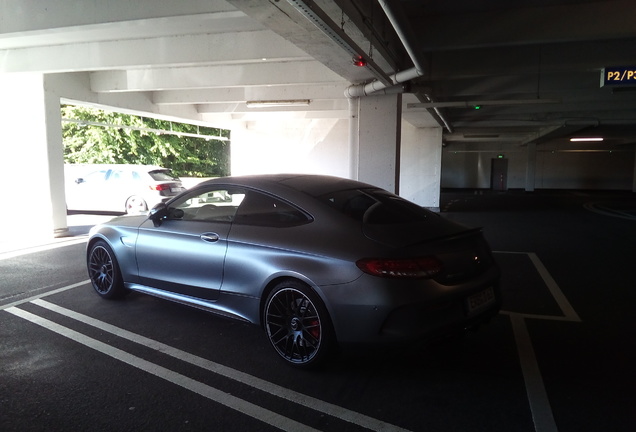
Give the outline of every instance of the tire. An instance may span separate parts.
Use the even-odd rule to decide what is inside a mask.
[[[111,247],[104,240],[100,240],[93,243],[87,254],[87,264],[89,277],[92,285],[97,294],[106,299],[116,299],[121,298],[129,292],[124,286],[120,268]]]
[[[131,196],[126,200],[125,209],[127,214],[136,214],[144,212],[148,210],[148,206],[144,199],[138,196]]]
[[[278,284],[270,293],[265,303],[263,316],[267,335],[272,347],[288,364],[297,368],[310,368],[315,367],[327,360],[333,350],[335,343],[335,337],[330,319],[326,309],[319,297],[306,285],[298,281],[290,280]]]

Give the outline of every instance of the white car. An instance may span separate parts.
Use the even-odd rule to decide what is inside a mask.
[[[65,164],[65,187],[67,210],[82,211],[98,211],[136,213],[144,212],[158,203],[177,195],[185,190],[179,178],[171,173],[170,169],[157,166],[120,164]]]

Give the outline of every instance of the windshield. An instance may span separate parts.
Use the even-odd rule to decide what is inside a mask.
[[[353,190],[343,190],[323,195],[318,198],[347,216],[363,223],[380,225],[419,222],[426,220],[430,215],[429,211],[417,205],[398,196],[380,189],[357,189]]]

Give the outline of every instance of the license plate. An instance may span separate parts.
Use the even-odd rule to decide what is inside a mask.
[[[181,192],[185,189],[181,187],[174,187],[176,188],[171,188],[171,192],[175,193],[180,192]]]
[[[470,296],[466,299],[467,311],[469,315],[473,314],[485,308],[491,304],[495,302],[495,295],[493,287],[489,287],[482,291],[477,293]]]

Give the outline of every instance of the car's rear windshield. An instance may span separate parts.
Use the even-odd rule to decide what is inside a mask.
[[[166,169],[167,170],[157,170],[149,171],[149,175],[151,176],[153,180],[158,181],[178,181],[179,177],[175,175],[173,175],[171,171]]]
[[[398,196],[380,189],[355,189],[353,190],[343,190],[323,195],[318,198],[347,216],[366,224],[397,224],[419,222],[428,218],[431,213],[427,210]]]

